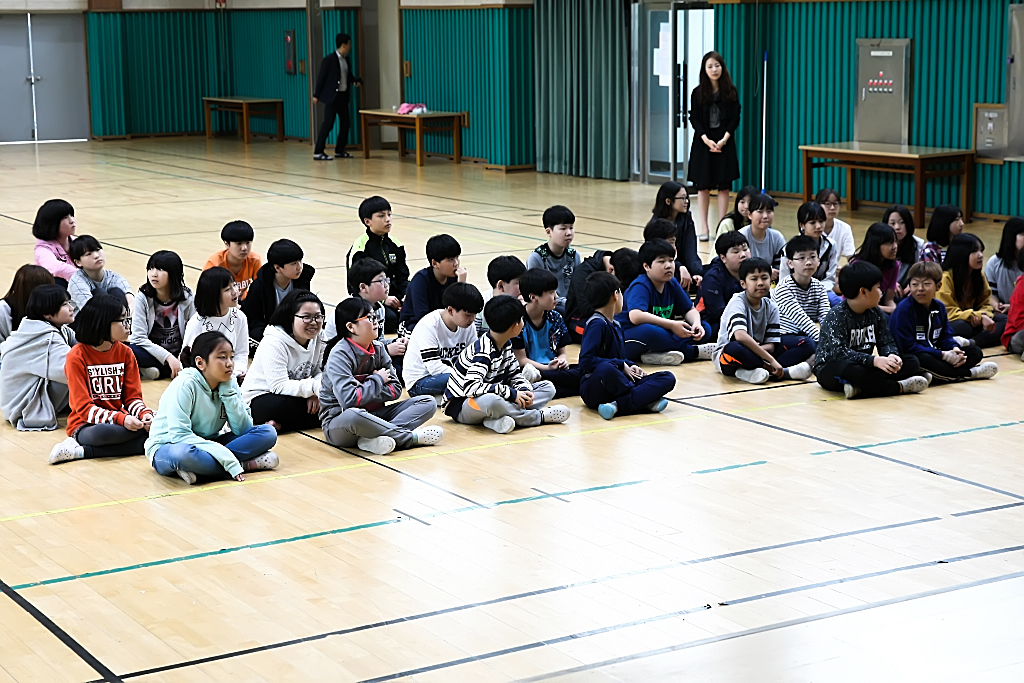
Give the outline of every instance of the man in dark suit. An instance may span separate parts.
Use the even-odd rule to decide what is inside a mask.
[[[324,119],[317,136],[314,154],[314,160],[332,160],[331,156],[325,154],[326,141],[334,125],[335,115],[340,119],[335,155],[344,158],[352,158],[345,150],[350,126],[349,109],[350,92],[353,85],[361,85],[362,80],[353,75],[347,56],[351,49],[351,38],[347,34],[341,33],[336,36],[336,51],[326,56],[321,63],[313,93],[314,105],[322,101],[324,105]]]

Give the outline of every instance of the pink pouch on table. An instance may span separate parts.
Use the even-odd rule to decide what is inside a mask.
[[[407,103],[402,103],[396,112],[403,115],[417,113],[417,108],[421,112],[426,110],[426,105],[418,103],[417,104]]]

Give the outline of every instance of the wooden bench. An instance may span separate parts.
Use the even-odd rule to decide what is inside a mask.
[[[205,129],[207,139],[213,137],[213,131],[211,121],[211,111],[218,111],[235,112],[238,116],[238,126],[239,134],[247,145],[251,142],[251,135],[250,116],[274,116],[276,120],[278,141],[284,141],[284,127],[283,100],[251,97],[240,97],[228,96],[226,97],[203,97]]]

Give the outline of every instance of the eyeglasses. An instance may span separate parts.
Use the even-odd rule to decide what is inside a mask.
[[[126,318],[119,319],[113,322],[120,322],[125,329],[131,329],[132,321],[132,317],[124,317]]]
[[[823,207],[833,209],[838,208],[843,204],[840,202],[827,202],[822,204]]]
[[[303,323],[307,325],[314,324],[320,324],[325,320],[325,316],[321,314],[317,314],[315,315],[296,315],[295,317],[303,321]]]
[[[795,257],[789,260],[796,262],[809,262],[814,261],[819,259],[819,256],[816,254],[812,255],[803,257]]]
[[[381,279],[375,279],[370,282],[370,284],[382,284],[387,287],[391,282],[390,278],[386,277],[382,277]]]
[[[688,195],[684,195],[682,196],[678,196],[674,198],[676,201],[683,200],[689,201],[689,197]]]

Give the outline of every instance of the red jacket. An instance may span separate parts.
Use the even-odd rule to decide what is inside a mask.
[[[1016,332],[1024,329],[1024,286],[1021,285],[1024,280],[1024,275],[1021,275],[1016,281],[1013,293],[1010,300],[1010,307],[1007,321],[1004,332],[1001,338],[1002,344],[1008,349],[1012,338]]]
[[[102,352],[87,344],[77,344],[68,352],[65,364],[65,373],[69,385],[71,414],[68,419],[66,433],[72,437],[82,427],[88,424],[114,423],[123,426],[125,418],[130,415],[139,419],[152,412],[143,402],[139,369],[133,353],[125,344],[115,341],[109,350]]]

